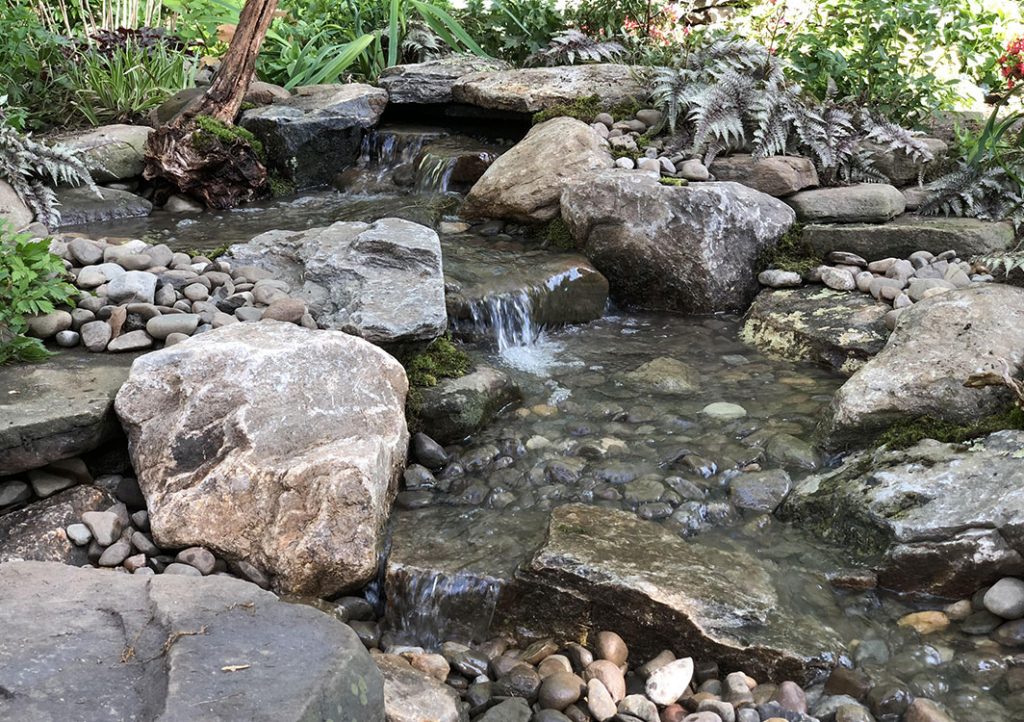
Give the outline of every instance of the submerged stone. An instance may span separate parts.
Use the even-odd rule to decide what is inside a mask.
[[[444,444],[460,441],[483,428],[500,410],[521,398],[521,392],[512,379],[504,372],[488,366],[479,366],[465,376],[440,380],[436,386],[420,389],[414,412],[421,426],[438,442]]]

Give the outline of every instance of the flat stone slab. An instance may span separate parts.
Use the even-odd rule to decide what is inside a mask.
[[[126,379],[135,354],[113,355],[88,355],[83,352],[62,351],[56,356],[39,364],[22,364],[0,367],[0,476],[40,467],[50,462],[81,454],[96,448],[117,433],[119,428],[112,408],[114,396]]]
[[[388,92],[389,102],[396,104],[435,104],[452,102],[452,85],[460,78],[468,74],[488,71],[492,72],[512,69],[509,64],[501,60],[464,55],[453,55],[419,63],[398,65],[385,69],[378,78],[378,84]]]
[[[850,456],[839,469],[807,477],[795,487],[780,511],[783,516],[878,568],[881,586],[903,592],[922,592],[953,598],[967,596],[1004,576],[1020,576],[1024,571],[1024,431],[1002,431],[972,443],[969,447],[926,440],[904,451],[883,449]]]
[[[60,226],[74,226],[108,221],[125,218],[142,217],[150,215],[152,208],[150,201],[129,192],[103,187],[98,188],[98,194],[87,187],[81,186],[76,188],[59,188],[56,193],[59,206]]]
[[[901,192],[891,185],[874,183],[863,183],[847,186],[806,190],[787,197],[786,201],[796,212],[797,220],[808,223],[884,223],[904,213],[906,201]]]
[[[1004,250],[1012,246],[1014,235],[1012,224],[1008,222],[996,222],[967,218],[953,218],[922,216],[906,214],[887,223],[811,224],[804,227],[802,238],[822,257],[833,251],[845,251],[854,253],[872,261],[891,257],[905,258],[917,251],[924,250],[937,255],[952,248],[963,258]]]
[[[849,375],[853,373],[884,347],[889,335],[883,319],[891,307],[861,293],[836,291],[819,286],[808,286],[795,289],[765,290],[758,295],[748,312],[741,333],[743,341],[770,355],[793,361],[812,361]]]
[[[628,99],[646,97],[647,91],[636,78],[631,66],[616,64],[588,64],[547,68],[527,68],[502,71],[472,73],[459,78],[452,86],[452,97],[458,102],[504,112],[534,113],[562,103],[569,103],[580,98],[597,95],[602,103],[611,106]]]
[[[136,576],[51,563],[16,562],[0,565],[0,626],[4,631],[4,644],[0,645],[0,718],[14,720],[61,720],[186,722],[192,720],[260,720],[280,722],[314,722],[322,719],[384,721],[383,681],[378,669],[351,629],[312,607],[285,603],[250,583],[225,577]]]

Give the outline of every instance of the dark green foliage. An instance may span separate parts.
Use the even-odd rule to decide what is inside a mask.
[[[925,439],[932,439],[947,443],[960,443],[1006,429],[1024,429],[1024,409],[1013,406],[1004,411],[964,425],[960,425],[930,417],[922,417],[894,424],[878,437],[878,443],[893,449],[901,449],[909,447]]]
[[[437,385],[441,378],[457,378],[466,374],[471,366],[471,361],[467,355],[452,342],[450,336],[445,336],[435,340],[422,352],[402,360],[407,372],[410,388],[429,388]]]
[[[29,235],[14,233],[7,224],[0,222],[0,364],[16,361],[39,361],[51,356],[39,339],[28,338],[24,334],[28,330],[27,317],[51,312],[61,305],[71,305],[78,290],[64,279],[65,270],[61,259],[49,252],[50,239],[33,240]]]
[[[676,178],[667,176],[663,176],[659,179],[659,183],[666,186],[679,187],[684,187],[688,185],[688,180],[681,178]]]
[[[276,173],[270,172],[268,175],[268,182],[271,192],[272,197],[277,198],[293,195],[296,191],[296,187],[294,182],[283,177]]]
[[[547,224],[544,231],[544,237],[547,245],[558,250],[569,251],[576,250],[576,243],[568,227],[561,217],[556,217]]]
[[[768,250],[763,256],[759,265],[761,269],[776,269],[804,274],[821,264],[821,258],[803,238],[803,226],[796,222],[782,237],[776,246]]]
[[[533,124],[538,124],[559,117],[570,117],[589,124],[593,121],[595,116],[601,112],[601,98],[595,94],[578,98],[570,103],[558,104],[547,109],[534,114],[532,120]]]
[[[610,107],[607,112],[616,120],[628,120],[634,118],[637,112],[646,107],[635,97],[631,97],[620,101]]]

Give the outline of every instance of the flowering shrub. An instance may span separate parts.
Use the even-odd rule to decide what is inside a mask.
[[[1006,79],[1008,89],[1013,89],[1017,83],[1024,80],[1024,35],[1011,41],[1008,45],[1005,52],[998,60],[1001,75]]]

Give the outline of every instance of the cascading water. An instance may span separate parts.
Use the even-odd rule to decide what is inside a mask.
[[[448,158],[428,153],[424,153],[416,169],[415,190],[421,193],[445,193],[449,192],[453,173],[458,162],[458,158]]]
[[[498,580],[469,573],[457,573],[450,575],[428,571],[411,571],[402,574],[402,583],[389,587],[385,614],[397,642],[435,648],[443,641],[454,638],[483,639],[490,627],[503,584]]]
[[[411,166],[427,144],[434,142],[445,135],[443,131],[435,130],[393,129],[375,129],[365,134],[363,139],[358,166],[362,170],[373,175],[378,182],[382,182],[403,166]]]
[[[533,303],[529,290],[525,290],[507,294],[487,297],[469,302],[470,319],[462,324],[460,331],[467,331],[475,337],[487,337],[492,338],[499,352],[504,352],[514,347],[532,346],[540,336],[542,329],[534,320]]]

